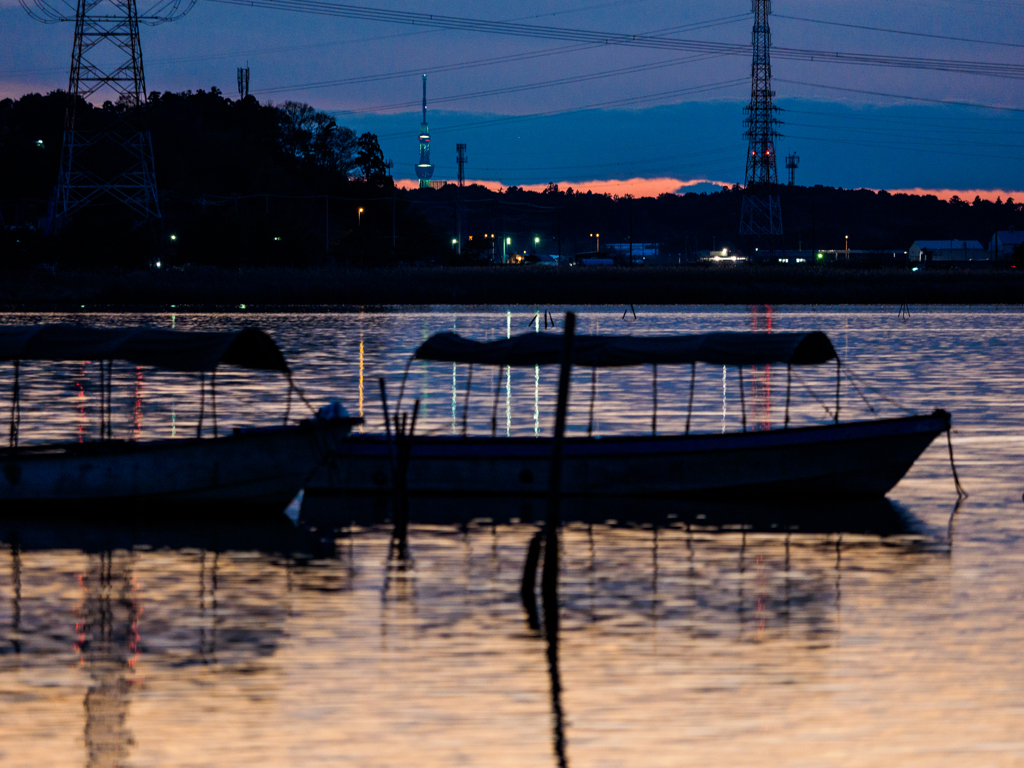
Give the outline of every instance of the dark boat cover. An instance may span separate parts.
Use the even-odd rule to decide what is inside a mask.
[[[820,331],[766,334],[762,333],[725,332],[694,335],[658,336],[651,337],[578,335],[573,340],[573,364],[585,367],[613,367],[652,364],[658,365],[704,363],[735,366],[776,364],[797,365],[817,365],[836,358],[836,352],[826,335]],[[492,342],[478,342],[447,331],[432,336],[415,353],[416,359],[445,362],[513,366],[559,364],[565,340],[560,334],[528,333]]]
[[[250,369],[288,372],[288,365],[274,341],[264,332],[254,328],[225,332],[199,332],[144,328],[104,329],[70,325],[40,325],[36,326],[0,326],[0,361],[24,360],[77,361],[117,360],[180,371],[214,371],[221,363]]]

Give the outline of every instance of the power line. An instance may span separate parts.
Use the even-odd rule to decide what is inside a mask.
[[[749,57],[749,45],[690,40],[660,36],[604,32],[402,11],[380,9],[327,2],[323,0],[206,0],[231,5],[306,13],[315,15],[422,26],[458,31],[651,49],[670,50]],[[828,51],[779,47],[772,50],[774,59],[937,71],[1012,79],[1024,79],[1024,65]]]
[[[903,151],[924,152],[934,154],[935,148],[922,148],[918,142],[911,144],[889,144],[877,142],[856,141],[831,137],[823,138],[819,137],[803,136],[788,134],[788,138],[875,148],[892,149]],[[1024,157],[1011,157],[1004,155],[997,155],[973,153],[944,151],[944,156],[974,157],[1019,162],[1024,162]]]
[[[564,85],[575,84],[595,80],[677,66],[681,64],[706,60],[718,57],[706,55],[697,55],[658,62],[588,74],[493,89],[431,98],[432,104],[460,101],[514,93]],[[394,109],[399,109],[417,106],[420,102],[412,101],[340,111],[340,114],[379,113]]]
[[[974,103],[910,96],[836,86],[792,80],[781,78],[775,78],[777,81],[817,88],[869,95],[882,96],[892,98],[965,107],[985,109],[1001,111],[1020,112],[1024,113],[1024,109],[1020,108],[994,106]]]
[[[916,129],[931,132],[952,130],[948,128],[921,128],[920,124],[923,118],[919,115],[890,115],[883,117],[860,115],[849,112],[844,113],[782,108],[786,114],[794,114],[836,117],[841,119],[873,122],[892,123],[903,121],[914,121]],[[990,123],[1020,125],[1019,118],[1005,118],[974,116],[936,116],[930,115],[926,118],[929,122],[940,121],[975,122],[986,122]],[[970,128],[961,126],[955,130],[962,132],[993,133],[1009,133],[1013,134],[1024,133],[1019,131],[1010,131],[999,128],[988,127]]]
[[[829,125],[794,123],[787,123],[787,125],[803,128],[822,129],[851,133],[857,133],[889,137],[899,139],[913,139],[916,144],[927,144],[935,146],[963,146],[963,141],[951,141],[928,137],[917,134],[909,135],[905,133],[899,134],[889,131],[874,130],[866,128],[847,127],[838,125]],[[979,142],[972,139],[971,146],[1006,148],[1021,149],[1020,143],[1006,144],[987,142]]]
[[[631,97],[567,109],[553,110],[522,115],[505,116],[489,120],[477,121],[452,125],[438,129],[434,129],[434,133],[442,133],[461,128],[509,123],[556,115],[575,113],[618,106],[627,106],[662,99],[708,92],[737,86],[746,82],[745,77],[733,80],[657,93],[639,97]],[[407,132],[380,135],[379,139],[388,139],[408,136]]]
[[[772,15],[777,18],[824,25],[901,35],[944,40],[1016,48],[1024,48],[1024,45],[977,39],[898,30],[876,27],[806,18],[776,13]]]
[[[506,63],[516,63],[527,60],[604,47],[604,45],[585,44],[550,48],[524,54],[515,54],[443,65],[372,75],[368,75],[285,86],[276,86],[260,89],[253,92],[267,94],[285,91],[314,89],[334,87],[410,77],[417,77],[424,73],[429,74],[475,68]],[[746,18],[749,14],[739,14],[660,30],[657,34],[662,34],[703,29],[735,23]]]

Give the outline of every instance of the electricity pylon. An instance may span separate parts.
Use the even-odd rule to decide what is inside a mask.
[[[160,217],[150,131],[146,130],[143,112],[146,94],[139,24],[152,26],[177,19],[191,10],[197,0],[157,0],[140,14],[135,0],[43,0],[19,0],[30,16],[44,23],[74,22],[75,27],[60,170],[56,188],[53,215],[55,227],[64,226],[77,211],[89,205],[110,202],[124,204],[141,220]],[[100,113],[89,109],[79,116],[78,109],[103,90],[114,97]]]
[[[783,233],[781,205],[777,190],[777,180],[775,142],[779,138],[777,113],[778,109],[773,102],[770,55],[771,38],[768,18],[771,12],[771,0],[752,0],[752,10],[755,17],[752,36],[753,48],[751,101],[745,109],[745,136],[748,140],[744,193],[741,210],[740,234],[750,236],[773,257]]]

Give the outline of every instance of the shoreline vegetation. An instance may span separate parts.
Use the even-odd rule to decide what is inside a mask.
[[[0,275],[0,307],[5,311],[124,310],[183,308],[309,311],[330,306],[473,305],[642,305],[859,304],[870,305],[987,304],[1024,305],[1024,270],[927,270],[794,267],[784,268],[743,265],[735,267],[500,267],[402,267],[371,269],[344,267],[302,268],[244,268],[194,267],[138,271],[94,271],[38,268]]]

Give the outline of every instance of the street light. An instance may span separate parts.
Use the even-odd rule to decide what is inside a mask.
[[[598,233],[591,233],[590,237],[595,237],[596,239],[596,245],[595,252],[599,252],[600,250],[600,234]]]
[[[507,246],[511,245],[512,241],[511,237],[506,237],[503,241],[503,263],[507,263]]]
[[[361,216],[364,211],[364,208],[360,207],[359,209],[358,207],[357,222],[357,226],[361,227]]]

